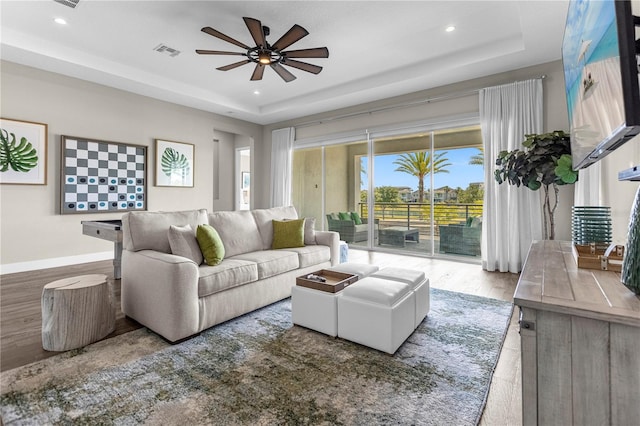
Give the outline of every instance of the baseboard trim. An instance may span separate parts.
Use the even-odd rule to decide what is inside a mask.
[[[72,256],[44,259],[32,261],[0,265],[0,275],[38,270],[86,263],[107,260],[112,260],[114,255],[113,251],[106,251],[108,252],[103,252]]]

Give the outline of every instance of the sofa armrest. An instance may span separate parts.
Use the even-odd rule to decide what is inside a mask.
[[[316,243],[319,245],[325,245],[330,247],[331,259],[331,265],[334,266],[339,264],[340,258],[340,248],[339,244],[340,240],[338,232],[330,231],[316,231]]]
[[[124,250],[122,256],[121,303],[123,313],[173,342],[197,333],[199,325],[199,312],[198,289],[199,268],[195,262],[183,257],[151,250],[132,251]]]

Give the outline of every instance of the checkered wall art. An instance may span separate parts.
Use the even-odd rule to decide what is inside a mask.
[[[147,146],[94,140],[69,136],[61,136],[62,152],[61,183],[61,214],[82,213],[95,213],[115,211],[123,212],[147,209]]]

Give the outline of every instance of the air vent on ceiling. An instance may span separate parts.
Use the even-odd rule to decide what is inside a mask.
[[[72,8],[75,8],[79,2],[79,0],[53,0],[56,2]]]
[[[180,51],[165,45],[161,43],[153,49],[153,50],[157,51],[161,53],[168,53],[170,57],[174,57],[180,54],[182,52]]]

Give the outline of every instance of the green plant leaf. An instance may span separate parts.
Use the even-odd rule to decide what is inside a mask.
[[[184,176],[188,176],[190,169],[190,165],[189,161],[184,154],[179,153],[178,151],[172,148],[165,148],[162,155],[161,160],[161,164],[162,170],[165,175],[169,177],[175,174],[180,174]]]
[[[556,175],[560,178],[563,183],[568,184],[572,184],[576,182],[578,177],[578,172],[573,170],[572,165],[572,157],[567,154],[563,154],[558,160],[557,165],[554,171]]]
[[[571,149],[569,136],[562,131],[554,131],[549,133],[524,135],[526,140],[522,143],[524,150],[503,151],[499,153],[496,162],[496,170],[493,176],[499,184],[507,181],[511,184],[518,186],[522,184],[533,190],[537,190],[543,185],[547,186],[552,184],[561,185],[573,183],[577,180],[577,173],[571,169],[570,155]]]
[[[20,143],[16,145],[16,137],[14,133],[9,133],[4,129],[0,129],[0,172],[6,172],[10,168],[17,172],[28,172],[38,165],[38,158],[37,151],[25,137],[20,138]]]

